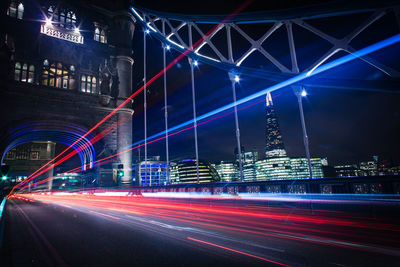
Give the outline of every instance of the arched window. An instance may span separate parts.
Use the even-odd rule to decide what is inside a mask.
[[[95,28],[94,36],[94,40],[102,43],[107,43],[107,38],[105,29],[98,27]]]
[[[82,74],[81,79],[81,91],[87,93],[91,93],[93,94],[98,93],[97,90],[97,79],[95,76],[91,75]]]
[[[14,80],[22,82],[34,83],[35,72],[35,68],[34,65],[25,63],[16,62],[14,66]]]
[[[107,43],[106,35],[104,29],[102,29],[100,35],[100,42],[103,43]]]
[[[21,3],[19,3],[17,13],[17,18],[19,19],[23,19],[24,7],[25,6]]]
[[[61,12],[60,15],[60,22],[59,26],[64,27],[65,27],[65,24],[66,20],[64,12]]]
[[[30,65],[28,71],[28,81],[26,82],[30,83],[34,83],[35,72],[35,68],[34,65]]]
[[[60,10],[53,6],[48,7],[48,17],[53,21],[53,25],[54,25],[68,29],[74,29],[76,26],[76,17],[75,13],[69,10],[61,9]]]
[[[12,2],[11,0],[9,7],[7,11],[7,16],[8,14],[11,18],[12,17],[19,19],[23,19],[24,7],[24,6],[22,2],[13,0]]]
[[[72,25],[72,23],[71,12],[69,12],[67,13],[66,24],[68,25]]]
[[[22,67],[22,71],[21,80],[23,82],[27,82],[27,78],[28,66],[25,62]]]
[[[21,64],[18,62],[16,62],[15,65],[14,74],[14,78],[16,81],[20,81],[21,71]]]
[[[50,63],[47,59],[43,61],[42,81],[42,85],[58,88],[67,89],[75,89],[75,69],[72,65],[68,67],[60,62],[56,62]]]
[[[99,42],[100,40],[100,32],[99,28],[96,27],[95,30],[94,40]]]
[[[67,28],[72,29],[74,29],[76,26],[76,16],[74,12],[69,11],[67,14],[67,18],[66,22]]]

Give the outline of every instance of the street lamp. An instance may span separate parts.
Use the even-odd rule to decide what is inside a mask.
[[[309,172],[309,179],[312,179],[312,174],[311,161],[309,149],[309,143],[308,136],[306,130],[305,120],[304,115],[302,100],[302,98],[307,96],[307,92],[304,87],[296,86],[295,89],[295,93],[297,97],[299,107],[301,123],[302,127],[303,139],[307,160]]]
[[[235,127],[236,139],[238,150],[239,172],[240,180],[242,183],[244,179],[242,161],[242,155],[240,137],[240,132],[239,125],[237,108],[236,103],[237,100],[236,95],[236,83],[239,83],[240,79],[240,77],[239,76],[232,73],[228,73],[231,82],[233,99],[234,103]]]
[[[193,63],[193,65],[197,67],[198,65],[199,64],[197,60],[194,60]]]
[[[46,23],[45,21],[46,26],[51,26],[52,24],[52,20],[48,18],[46,18]]]

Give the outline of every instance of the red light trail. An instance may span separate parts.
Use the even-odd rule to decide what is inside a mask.
[[[244,255],[268,262],[282,266],[290,267],[290,265],[288,265],[278,262],[261,257],[251,254],[241,251],[230,248],[212,243],[210,242],[208,242],[194,238],[190,237],[187,237],[188,240],[190,240],[204,244],[220,248],[226,250]]]
[[[130,214],[151,220],[156,220],[215,232],[226,235],[234,235],[241,240],[251,240],[262,242],[267,239],[274,238],[296,241],[296,242],[316,244],[334,247],[400,256],[400,251],[396,248],[400,247],[400,228],[398,223],[394,222],[392,218],[371,218],[367,216],[354,217],[351,212],[335,211],[324,209],[315,209],[313,215],[308,208],[289,208],[282,206],[272,206],[266,207],[263,201],[250,202],[234,199],[173,199],[132,196],[121,194],[117,196],[109,196],[114,192],[81,191],[77,193],[41,193],[19,194],[12,196],[14,197],[54,204],[66,205],[71,207],[89,209],[89,212],[116,220],[120,220],[122,214]],[[248,253],[257,256],[256,254]]]
[[[145,145],[141,144],[136,146],[120,152],[101,159],[97,160],[93,162],[94,166],[100,166],[109,162],[113,160],[113,158],[118,156],[129,151],[137,149]],[[230,110],[230,112],[223,114],[202,122],[197,124],[197,127],[206,124],[210,122],[227,116],[235,112]],[[50,177],[43,180],[30,185],[24,186],[18,190],[22,190],[30,186],[33,186],[41,184],[54,178],[55,177]],[[191,126],[169,134],[168,137],[176,135],[194,128],[194,126]],[[246,109],[253,106],[264,102],[264,100],[261,100],[246,106],[239,108],[238,111]],[[64,160],[59,162],[57,165],[76,154],[85,147],[77,149],[66,156],[70,156]],[[162,140],[166,138],[166,136],[161,137],[147,142],[147,144],[155,143]],[[81,167],[78,167],[65,172],[67,173],[80,171]],[[96,136],[89,141],[93,144],[92,140],[98,136]],[[48,170],[54,166],[51,166],[45,169]],[[98,137],[95,141],[99,141]],[[85,165],[89,166],[89,162]],[[88,146],[86,144],[82,146]]]

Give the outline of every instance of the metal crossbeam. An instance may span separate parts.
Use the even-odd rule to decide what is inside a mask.
[[[190,49],[201,61],[215,65],[224,69],[231,69],[252,68],[247,66],[249,56],[256,51],[268,62],[277,68],[279,72],[294,75],[300,73],[311,72],[340,51],[351,53],[356,50],[349,44],[377,22],[389,14],[394,13],[397,20],[395,23],[399,24],[399,6],[390,6],[388,7],[353,11],[357,14],[361,13],[372,14],[365,20],[357,23],[351,22],[355,29],[340,40],[331,34],[323,31],[312,25],[315,18],[334,17],[340,20],[344,14],[349,15],[352,11],[333,13],[310,16],[306,18],[295,17],[287,19],[269,19],[257,17],[255,21],[248,15],[244,15],[247,21],[242,18],[237,21],[228,21],[220,25],[210,36],[206,36],[200,26],[206,24],[215,25],[219,22],[205,21],[204,16],[189,18],[170,15],[162,13],[134,8],[132,10],[142,24],[155,33],[158,38],[163,38],[162,42],[169,42],[172,48],[183,50]],[[307,65],[299,63],[298,52],[296,48],[296,39],[302,37],[295,33],[294,24],[331,44],[330,48],[319,58],[311,62],[307,60]],[[270,37],[279,29],[286,30],[291,64],[290,68],[286,66],[281,59],[276,57],[262,45],[268,42],[273,42]],[[389,67],[368,57],[360,59],[390,76],[400,77],[400,72]],[[264,24],[273,22],[272,26],[268,25],[259,39],[253,39],[241,26],[245,25],[249,26],[257,24]],[[235,47],[235,41],[232,37],[232,30],[250,44],[244,51],[232,51],[232,47]],[[189,39],[193,40],[194,31],[205,39],[193,51],[188,40],[184,39],[183,31],[187,32]],[[220,31],[224,31],[227,40],[224,44],[217,40],[216,36]],[[215,55],[209,55],[202,51],[207,45]],[[285,45],[277,43],[277,48]],[[228,51],[228,55],[224,56],[224,51]],[[301,70],[299,66],[304,66]]]

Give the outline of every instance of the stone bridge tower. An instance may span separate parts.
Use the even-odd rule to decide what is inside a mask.
[[[0,30],[1,41],[0,58],[1,75],[0,80],[1,117],[0,124],[0,151],[3,156],[17,144],[41,140],[46,137],[48,141],[70,143],[105,117],[132,94],[132,42],[135,26],[135,18],[128,12],[128,4],[121,0],[107,3],[88,1],[36,1],[40,4],[24,0],[8,0],[1,3],[1,23],[8,26]],[[92,161],[120,152],[132,143],[132,103],[128,103],[94,131],[87,139],[89,143],[95,139]],[[110,165],[125,169],[120,183],[127,186],[132,182],[131,165],[131,152],[126,152],[113,159]],[[22,127],[28,127],[20,134],[13,134],[14,130]],[[109,176],[103,184],[111,185]],[[68,136],[68,141],[64,140],[61,136]],[[85,169],[93,166],[87,165]]]

